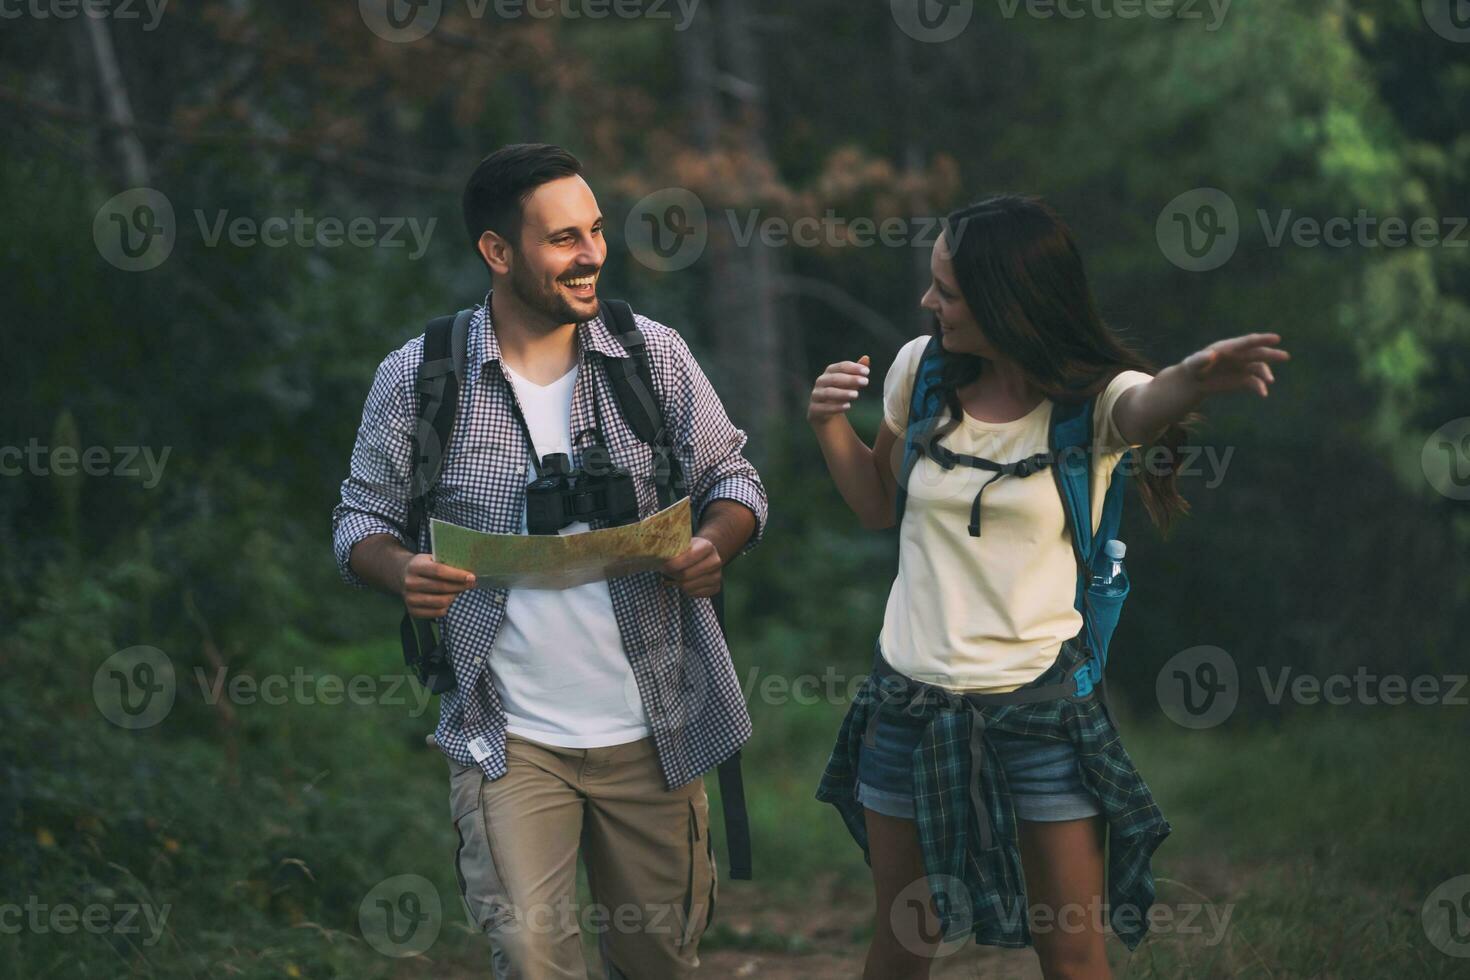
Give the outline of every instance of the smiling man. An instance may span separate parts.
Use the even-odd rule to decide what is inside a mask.
[[[697,527],[689,549],[654,571],[559,590],[479,588],[472,574],[432,561],[425,526],[418,541],[408,540],[408,489],[423,334],[387,356],[377,370],[334,521],[334,546],[343,578],[402,597],[412,617],[438,620],[457,689],[444,694],[434,741],[449,760],[451,813],[458,835],[457,872],[469,910],[492,940],[496,977],[585,979],[580,931],[595,931],[611,978],[685,977],[698,965],[698,943],[714,907],[716,874],[702,773],[737,753],[751,726],[711,599],[720,590],[724,565],[758,541],[768,510],[763,482],[742,454],[746,434],[732,424],[685,342],[671,329],[639,315],[657,401],[689,493]],[[602,214],[575,158],[561,148],[538,144],[503,147],[480,162],[464,191],[464,215],[471,243],[491,273],[494,287],[469,322],[466,373],[459,389],[456,422],[428,508],[435,517],[486,532],[527,533],[526,489],[548,454],[563,453],[590,470],[588,447],[606,446],[613,463],[631,473],[639,518],[659,509],[653,451],[623,420],[611,377],[631,355],[602,318],[596,285],[607,256]],[[574,904],[580,851],[595,905],[579,909]],[[569,535],[609,523],[596,517],[558,529]]]

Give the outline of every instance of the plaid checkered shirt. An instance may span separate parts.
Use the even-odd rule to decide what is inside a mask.
[[[979,944],[1024,948],[1032,943],[1012,802],[998,755],[982,733],[991,730],[1073,743],[1077,749],[1084,781],[1097,800],[1108,828],[1107,911],[1112,929],[1132,951],[1146,936],[1155,893],[1150,857],[1172,830],[1125,750],[1097,689],[1086,698],[1060,697],[1029,704],[976,706],[961,695],[895,673],[879,678],[875,672],[863,681],[843,722],[815,796],[836,806],[852,836],[869,855],[863,809],[855,795],[859,754],[874,712],[902,715],[927,725],[916,749],[913,791],[923,862],[947,942],[957,941],[967,933]],[[1079,644],[1068,640],[1051,668],[1020,690],[1060,683],[1085,656]],[[984,757],[977,771],[972,750],[975,724],[980,726]],[[975,813],[974,798],[982,799],[984,812]]]
[[[609,585],[614,613],[669,789],[685,784],[733,754],[750,737],[750,718],[710,599],[691,597],[652,571],[612,578]],[[428,515],[482,532],[519,533],[525,511],[528,448],[513,415],[514,390],[504,374],[487,295],[469,323],[466,377],[460,387],[455,423],[439,480],[427,498]],[[382,360],[369,392],[340,501],[333,511],[333,545],[341,577],[357,589],[366,585],[348,564],[353,545],[371,535],[388,533],[414,553],[430,551],[427,519],[416,543],[406,538],[412,432],[418,415],[416,387],[424,340],[422,333]],[[687,482],[696,520],[714,499],[739,501],[756,515],[757,529],[740,553],[752,548],[763,534],[768,512],[766,491],[756,470],[742,455],[747,435],[732,424],[712,386],[678,332],[640,315],[635,320],[645,337],[657,397]],[[505,616],[508,589],[475,587],[460,594],[440,621],[441,639],[458,685],[442,697],[435,738],[444,754],[464,765],[477,764],[491,781],[506,773],[505,715],[490,674],[489,655]],[[633,475],[640,519],[658,511],[652,449],[624,423],[601,359],[630,357],[600,317],[577,326],[578,370],[571,407],[574,465],[600,429],[615,463]]]

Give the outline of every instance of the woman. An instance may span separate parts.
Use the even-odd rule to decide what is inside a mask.
[[[871,864],[878,913],[863,977],[874,980],[928,977],[931,960],[954,941],[1035,947],[1046,978],[1109,978],[1104,939],[1107,924],[1132,948],[1145,934],[1153,892],[1149,856],[1170,830],[1118,740],[1100,685],[1078,683],[1097,644],[1077,608],[1079,564],[1063,503],[1052,422],[1091,407],[1092,452],[1077,464],[1096,530],[1116,466],[1129,450],[1151,445],[1179,448],[1195,408],[1206,396],[1241,391],[1267,396],[1272,364],[1289,358],[1273,333],[1222,340],[1155,374],[1108,329],[1097,311],[1071,231],[1047,205],[1034,198],[1003,194],[950,214],[930,260],[931,282],[920,303],[936,317],[934,337],[918,337],[901,349],[884,382],[884,420],[870,449],[857,436],[845,414],[869,383],[868,357],[831,364],[815,382],[807,415],[842,498],[869,529],[892,526],[901,508],[900,557],[870,675],[849,712],[817,796],[840,809]],[[1140,476],[1143,502],[1161,530],[1186,507],[1169,472],[1155,465]],[[940,407],[933,419],[921,417],[912,395],[922,364],[929,403]]]

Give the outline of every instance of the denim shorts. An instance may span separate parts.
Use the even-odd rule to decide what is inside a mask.
[[[1061,821],[1085,818],[1102,812],[1085,785],[1075,749],[1072,743],[989,730],[984,738],[996,750],[1010,790],[1017,819],[1031,821]],[[916,818],[912,787],[913,766],[912,754],[923,733],[923,726],[908,718],[892,716],[886,712],[879,716],[874,746],[862,745],[859,757],[857,799],[866,808],[885,815],[906,819]]]

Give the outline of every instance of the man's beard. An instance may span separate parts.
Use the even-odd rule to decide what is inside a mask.
[[[508,285],[519,302],[527,308],[547,319],[549,323],[558,325],[568,323],[581,322],[590,317],[572,306],[569,300],[557,290],[554,284],[547,287],[529,273],[521,263],[512,263]]]

